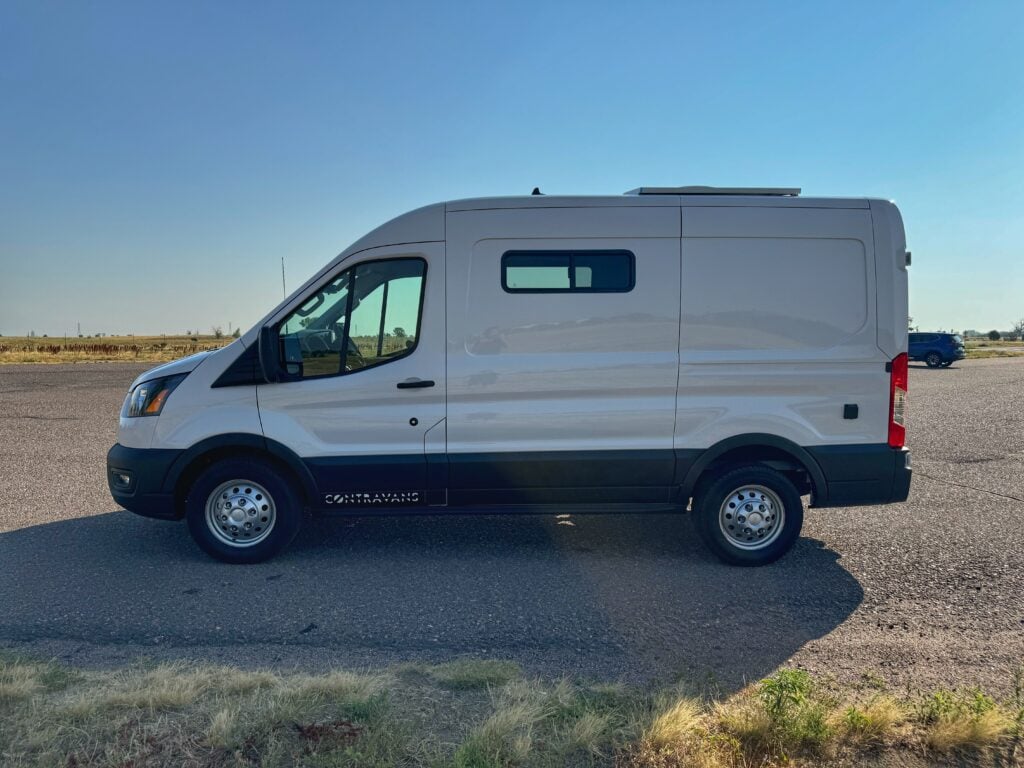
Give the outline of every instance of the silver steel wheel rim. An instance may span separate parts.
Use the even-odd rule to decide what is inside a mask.
[[[769,488],[759,485],[744,485],[727,495],[720,508],[719,518],[720,528],[727,541],[737,548],[750,551],[762,549],[768,546],[778,538],[785,525],[785,509],[778,495]]]
[[[271,532],[276,522],[276,507],[271,496],[263,486],[248,480],[236,479],[220,484],[209,496],[206,503],[206,524],[216,539],[232,547],[239,548],[251,547],[264,540]]]

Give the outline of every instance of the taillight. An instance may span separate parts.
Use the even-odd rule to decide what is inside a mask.
[[[888,445],[894,448],[901,448],[905,446],[906,432],[906,413],[908,382],[908,357],[907,353],[901,353],[890,363],[890,416],[888,434]]]

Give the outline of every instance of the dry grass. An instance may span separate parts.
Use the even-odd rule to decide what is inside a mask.
[[[974,717],[960,717],[941,720],[929,726],[926,735],[926,743],[932,749],[941,753],[968,750],[983,750],[997,745],[1008,733],[1011,723],[1010,717],[1000,711],[990,711]]]
[[[365,703],[386,689],[389,678],[383,674],[372,675],[360,674],[338,670],[322,675],[308,675],[296,676],[288,680],[285,690],[285,696],[300,700],[308,700],[312,699],[357,701]]]
[[[231,342],[232,338],[218,339],[212,336],[111,336],[99,338],[59,337],[0,337],[0,364],[9,363],[123,362],[165,362],[202,351],[220,348]]]
[[[1015,723],[1015,716],[990,697],[975,688],[964,691],[939,690],[924,699],[918,706],[917,719],[924,728],[923,739],[928,748],[940,754],[966,751],[985,751],[996,747],[1010,735]]]
[[[682,698],[656,716],[644,736],[657,751],[673,745],[689,742],[706,731],[705,722],[705,714],[699,702],[688,698]]]
[[[749,752],[763,751],[768,747],[772,726],[772,721],[770,716],[754,697],[747,692],[743,692],[726,702],[716,702],[713,706],[714,720],[721,731],[732,736],[738,744],[746,744]]]
[[[215,712],[205,735],[206,743],[215,748],[232,751],[238,748],[242,741],[241,726],[239,712],[237,706],[227,706]]]
[[[873,697],[863,704],[854,704],[848,707],[834,724],[834,728],[853,744],[861,747],[882,745],[892,740],[896,735],[900,727],[907,719],[906,708],[891,696],[886,694],[881,694]]]
[[[3,671],[0,675],[0,702],[11,702],[29,698],[42,690],[42,686],[37,676],[31,669],[14,667]]]
[[[976,690],[961,692],[937,691],[918,703],[901,701],[872,684],[865,700],[863,688],[848,691],[845,698],[822,692],[810,676],[798,670],[783,670],[726,700],[705,702],[683,697],[654,713],[649,726],[626,754],[628,768],[682,768],[695,765],[704,768],[743,768],[750,766],[818,765],[901,764],[907,758],[914,764],[944,766],[952,763],[1007,766],[1020,764],[1017,748],[1024,712],[1020,694],[1011,702],[1000,704]]]
[[[483,689],[488,687],[504,685],[519,678],[522,673],[518,665],[510,661],[487,659],[460,659],[451,662],[430,666],[421,665],[416,667],[407,664],[407,668],[414,668],[440,685],[453,690]]]
[[[205,691],[210,684],[210,676],[203,670],[193,670],[181,664],[159,666],[139,676],[129,674],[112,689],[100,696],[90,696],[77,702],[79,712],[93,706],[98,709],[142,709],[152,713],[161,710],[181,709],[194,703]]]
[[[720,728],[717,708],[709,710],[698,700],[685,696],[656,707],[656,714],[628,756],[627,764],[633,768],[727,768],[738,763],[742,757],[739,743]]]
[[[981,359],[997,357],[1015,357],[1024,355],[1024,341],[1007,341],[1003,340],[993,341],[987,339],[965,340],[965,352],[967,359]]]
[[[530,755],[534,742],[534,730],[546,715],[543,705],[539,701],[520,701],[502,703],[496,707],[491,715],[472,731],[455,752],[453,763],[457,768],[483,768],[487,766],[500,766],[525,762]]]
[[[55,337],[0,337],[0,364],[9,363],[107,362],[114,361],[164,362],[201,351],[219,348],[231,342],[231,338],[218,339],[211,335],[163,335],[159,336],[105,336],[101,338]],[[965,351],[968,359],[979,359],[995,357],[1014,357],[1024,355],[1024,341],[990,341],[986,339],[965,341]],[[356,339],[363,347],[369,344],[369,339]]]
[[[606,766],[621,768],[735,768],[812,765],[901,764],[906,759],[916,765],[1016,765],[1014,751],[1024,711],[1020,696],[1002,704],[977,691],[937,691],[916,701],[894,697],[879,684],[827,693],[806,673],[787,669],[725,699],[697,698],[674,691],[650,692],[618,685],[588,685],[569,680],[547,682],[523,676],[518,668],[503,662],[463,661],[438,666],[408,665],[395,671],[364,674],[339,669],[319,676],[180,664],[130,666],[119,670],[74,672],[55,664],[0,656],[0,764],[14,768],[50,766],[243,767],[410,766],[472,768]]]
[[[603,748],[612,727],[611,718],[607,715],[588,711],[580,715],[568,728],[563,737],[564,745],[571,751],[579,751],[597,757],[603,755]]]
[[[53,664],[21,659],[15,656],[0,654],[0,705],[13,704],[47,692],[62,691],[81,676],[75,671]]]

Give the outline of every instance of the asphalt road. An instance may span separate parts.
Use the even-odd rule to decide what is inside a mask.
[[[916,471],[910,500],[902,505],[809,511],[801,541],[783,561],[762,569],[734,569],[718,563],[700,547],[685,516],[498,517],[475,516],[338,519],[311,523],[284,554],[266,565],[239,567],[212,562],[193,545],[183,525],[143,519],[117,509],[105,487],[104,456],[115,437],[116,415],[130,380],[146,366],[119,365],[0,366],[0,645],[98,667],[136,658],[185,658],[281,667],[376,666],[409,659],[442,660],[464,655],[510,658],[543,675],[577,674],[594,679],[713,681],[727,691],[792,663],[850,682],[869,671],[903,687],[982,684],[997,691],[1009,688],[1011,670],[1024,659],[1024,415],[1024,360],[985,360],[941,370],[911,369],[910,440]]]

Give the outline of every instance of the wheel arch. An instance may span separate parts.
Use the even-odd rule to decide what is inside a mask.
[[[214,436],[201,441],[182,452],[169,469],[163,484],[163,491],[173,495],[176,517],[184,517],[184,502],[189,488],[202,471],[216,461],[227,458],[254,457],[267,461],[293,481],[300,496],[308,506],[317,498],[317,488],[312,475],[301,458],[287,447],[263,436],[249,433],[235,433]]]
[[[818,463],[808,451],[792,441],[779,436],[765,433],[751,433],[726,438],[705,450],[688,469],[681,486],[681,494],[684,501],[693,495],[698,485],[702,480],[723,467],[748,463],[761,464],[786,472],[807,473],[807,490],[812,493],[812,507],[827,502],[828,488],[823,471]],[[798,483],[798,490],[804,492]]]

